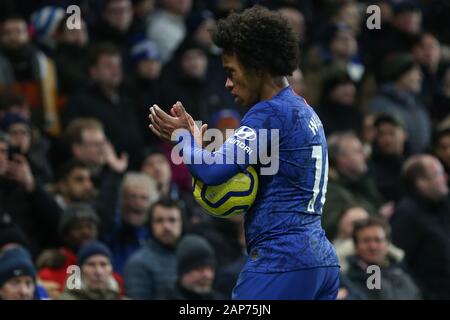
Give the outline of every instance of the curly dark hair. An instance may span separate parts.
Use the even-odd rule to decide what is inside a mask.
[[[298,67],[299,61],[299,49],[298,42],[292,30],[288,24],[279,13],[267,9],[258,5],[239,13],[233,13],[218,22],[217,27],[213,35],[213,41],[218,47],[223,48],[224,52],[228,54],[236,54],[237,58],[246,68],[265,71],[274,76],[280,76],[291,75],[294,70]]]

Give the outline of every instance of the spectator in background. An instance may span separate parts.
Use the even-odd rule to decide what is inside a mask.
[[[450,127],[445,127],[437,130],[434,136],[432,145],[433,153],[440,161],[445,171],[447,176],[450,176]],[[448,181],[449,186],[450,188],[450,181]]]
[[[364,152],[368,158],[369,157],[370,157],[372,153],[372,149],[373,145],[376,135],[376,129],[374,125],[374,123],[376,119],[377,114],[373,113],[365,113],[365,114],[362,121],[361,129],[358,135],[360,138],[363,145]]]
[[[143,143],[143,141],[134,109],[128,91],[121,87],[122,83],[122,60],[118,49],[112,45],[108,44],[97,44],[90,53],[88,65],[89,69],[89,77],[92,82],[88,87],[77,94],[69,101],[64,111],[63,116],[64,123],[67,124],[73,119],[81,117],[92,117],[97,119],[103,124],[106,135],[118,153],[126,152],[131,156],[136,155]]]
[[[57,249],[48,249],[43,251],[37,259],[37,265],[39,269],[39,278],[43,283],[52,298],[55,299],[64,291],[67,279],[70,274],[67,271],[70,266],[77,264],[76,255],[80,248],[85,244],[97,240],[100,220],[93,208],[89,204],[78,203],[69,206],[62,214],[58,230],[61,240],[63,246]]]
[[[328,183],[327,200],[323,208],[322,223],[329,239],[334,239],[338,228],[339,214],[342,213],[344,208],[351,204],[357,205],[362,207],[370,214],[378,214],[386,210],[383,205],[383,200],[376,187],[374,180],[369,174],[366,156],[363,151],[362,145],[359,139],[353,133],[336,133],[328,138],[328,153],[330,166]]]
[[[394,116],[381,114],[377,116],[374,125],[376,129],[376,133],[373,145],[373,151],[371,159],[371,169],[378,189],[385,200],[390,201],[396,201],[400,198],[402,189],[400,176],[402,166],[408,154],[406,148],[407,136],[404,124]]]
[[[41,249],[47,246],[51,246],[57,244],[57,236],[56,232],[59,219],[60,210],[49,193],[44,190],[42,186],[36,183],[27,160],[22,154],[16,154],[9,159],[9,141],[6,135],[0,133],[0,220],[5,221],[11,221],[21,227],[30,240],[30,250],[33,256],[36,256]]]
[[[339,216],[337,231],[336,237],[332,240],[339,258],[339,264],[341,268],[341,272],[345,273],[348,268],[347,257],[355,253],[354,245],[352,239],[352,234],[355,221],[359,221],[365,219],[369,217],[369,213],[363,208],[358,206],[352,205],[347,206]]]
[[[19,247],[6,250],[0,254],[0,300],[31,300],[35,299],[36,283],[36,270],[30,257],[28,252],[24,249]]]
[[[103,125],[95,118],[77,118],[70,122],[66,129],[64,138],[68,152],[75,159],[87,166],[93,176],[99,175],[106,163],[105,145],[108,143],[103,129]]]
[[[59,117],[56,106],[57,93],[56,78],[56,70],[53,62],[31,44],[27,30],[27,22],[21,17],[14,14],[3,19],[0,23],[0,87],[6,87],[25,96],[27,101],[31,108],[32,114],[32,122],[41,130],[53,135],[58,135],[60,130]]]
[[[221,89],[223,85],[219,89],[215,84],[210,82],[207,77],[208,61],[208,57],[202,45],[193,39],[188,39],[182,43],[175,53],[173,69],[167,73],[163,80],[161,91],[161,105],[168,109],[176,102],[174,97],[189,107],[189,111],[194,120],[209,119],[212,114],[227,105],[233,106],[234,103],[230,94]]]
[[[192,6],[192,0],[161,0],[159,9],[154,12],[149,18],[147,29],[147,37],[154,42],[160,50],[163,63],[168,62],[177,48],[186,36],[186,32],[185,19],[190,11]]]
[[[197,235],[190,234],[183,237],[178,246],[176,255],[177,261],[178,279],[175,288],[166,293],[165,298],[171,300],[217,300],[223,298],[213,288],[216,264],[214,250],[208,242],[203,238]]]
[[[442,166],[438,159],[429,155],[416,155],[407,160],[402,171],[402,178],[406,189],[406,193],[397,206],[391,221],[394,243],[405,251],[405,260],[412,276],[419,287],[425,299],[450,299],[450,293],[448,289],[450,285],[450,215],[449,192],[446,175]]]
[[[59,6],[44,6],[39,8],[31,14],[30,19],[30,26],[33,30],[34,33],[33,38],[34,43],[49,56],[52,57],[55,46],[55,36],[57,32],[58,27],[60,23],[64,18],[65,12],[64,8]]]
[[[87,48],[89,40],[89,36],[86,23],[82,18],[81,21],[81,28],[68,29],[67,22],[69,17],[67,15],[59,25],[55,36],[56,44],[54,55],[54,58],[57,69],[59,96],[60,99],[59,103],[62,108],[70,97],[86,85],[88,78],[86,60],[87,52]]]
[[[167,198],[176,201],[190,222],[197,218],[201,215],[204,216],[204,212],[194,199],[191,192],[182,191],[173,180],[173,174],[170,161],[167,156],[162,150],[154,148],[145,148],[142,153],[143,158],[140,165],[140,170],[156,181],[159,193],[161,198]]]
[[[248,259],[246,248],[244,226],[244,220],[242,214],[228,219],[214,219],[207,220],[192,226],[191,232],[196,233],[207,239],[216,253],[221,252],[215,257],[216,265],[215,273],[216,272],[214,288],[225,297],[230,299],[232,295],[232,291],[238,279],[240,273]]]
[[[276,10],[287,20],[296,35],[301,49],[307,41],[306,36],[307,34],[306,29],[306,25],[305,16],[299,8],[294,1],[278,1],[281,2],[279,6]]]
[[[374,112],[390,114],[399,119],[405,123],[408,137],[408,146],[411,153],[418,153],[424,150],[429,144],[431,135],[431,123],[429,115],[427,111],[421,103],[417,96],[420,91],[422,83],[422,77],[420,68],[412,59],[409,55],[399,55],[390,58],[384,62],[383,68],[386,81],[379,89],[379,92],[369,104],[369,109]]]
[[[309,50],[307,59],[308,63],[305,67],[305,81],[309,90],[306,92],[308,100],[314,105],[318,103],[319,98],[329,94],[326,87],[325,89],[322,84],[326,81],[327,76],[341,69],[345,71],[352,82],[357,83],[361,80],[364,72],[364,66],[358,55],[358,44],[356,38],[355,31],[348,25],[341,23],[329,25],[326,29],[320,45],[313,47]]]
[[[125,268],[124,276],[127,296],[134,299],[161,299],[164,292],[173,287],[176,281],[177,273],[176,248],[181,237],[185,226],[182,212],[177,203],[169,199],[161,199],[153,204],[150,210],[148,227],[152,235],[147,244],[130,257]]]
[[[139,129],[147,145],[155,144],[157,138],[148,130],[148,120],[147,116],[148,112],[148,108],[154,104],[159,102],[160,97],[160,78],[162,65],[161,56],[159,50],[154,43],[148,40],[143,40],[132,47],[131,52],[131,59],[133,70],[131,73],[130,85],[133,91],[133,94],[137,117],[140,125]]]
[[[370,215],[364,208],[352,205],[346,207],[340,216],[337,236],[333,241],[339,258],[339,262],[341,269],[341,273],[346,273],[349,268],[349,263],[348,258],[356,254],[355,244],[352,238],[355,223],[367,219]],[[394,259],[400,261],[404,258],[404,252],[400,249],[389,242],[388,245],[388,255]]]
[[[370,218],[355,222],[353,233],[353,239],[356,251],[356,255],[349,257],[349,269],[346,273],[347,277],[357,289],[366,295],[365,299],[376,300],[415,300],[421,298],[419,290],[409,275],[402,268],[399,261],[389,254],[388,248],[390,241],[390,228],[388,224],[382,220]],[[380,277],[379,282],[382,286],[372,291],[368,286],[368,276],[367,269],[371,264],[380,267]]]
[[[65,134],[64,139],[67,147],[70,153],[75,160],[80,162],[88,168],[92,182],[98,192],[94,200],[97,209],[103,223],[101,228],[110,229],[113,216],[118,204],[118,199],[120,184],[124,173],[128,167],[128,156],[123,153],[120,158],[116,154],[112,145],[106,139],[101,123],[97,120],[93,118],[79,118],[72,121],[67,128]]]
[[[356,88],[348,74],[345,70],[337,68],[338,69],[330,70],[329,74],[325,76],[322,88],[322,96],[319,106],[316,110],[323,124],[327,136],[328,136],[338,131],[352,131],[357,134],[360,130],[363,118],[363,113],[355,106]]]
[[[0,221],[0,256],[8,250],[13,249],[20,249],[31,259],[29,251],[29,241],[26,235],[21,228],[13,223],[6,222]],[[38,283],[36,283],[35,295],[35,299],[45,300],[49,298],[50,293],[47,289],[47,287],[41,279],[38,279]]]
[[[213,247],[216,252],[222,253],[215,258],[218,264],[218,270],[234,263],[242,258],[242,256],[246,256],[245,251],[246,247],[244,237],[244,225],[243,216],[239,215],[226,220],[222,219],[210,219],[191,227],[189,232],[198,234],[205,238]]]
[[[139,30],[136,30],[136,25],[133,24],[133,8],[131,0],[105,0],[100,11],[101,15],[100,19],[90,33],[92,36],[93,42],[100,43],[111,43],[116,47],[121,55],[124,65],[128,65],[129,52],[133,42],[138,37],[144,37],[144,30],[141,30],[141,35],[138,34]]]
[[[56,181],[55,200],[62,209],[66,209],[70,205],[81,202],[92,202],[96,195],[90,172],[87,166],[78,160],[72,159],[67,162],[59,169]]]
[[[159,199],[159,194],[156,183],[154,180],[143,173],[129,172],[124,176],[120,190],[120,197],[118,206],[115,211],[109,213],[109,216],[103,217],[102,222],[106,225],[102,238],[112,251],[112,263],[116,271],[121,274],[128,258],[142,246],[149,239],[149,232],[146,223],[150,206]]]
[[[28,160],[33,174],[37,182],[44,184],[50,181],[53,175],[52,168],[50,167],[47,155],[50,148],[49,141],[44,138],[41,138],[38,134],[33,137],[33,134],[30,122],[20,114],[17,113],[7,112],[0,121],[0,130],[8,134],[10,139],[10,148],[16,152],[25,156]]]
[[[222,58],[221,56],[222,50],[215,45],[212,40],[212,32],[216,27],[216,22],[213,12],[206,10],[194,11],[189,14],[186,19],[186,24],[187,34],[186,38],[190,38],[194,40],[203,47],[207,56],[208,60],[207,73],[206,77],[208,81],[214,83],[218,90],[225,90],[223,84],[226,80],[225,74],[222,67]]]
[[[143,152],[144,156],[140,166],[141,172],[146,174],[151,178],[155,180],[159,193],[162,198],[169,198],[173,200],[180,200],[180,192],[177,186],[171,181],[172,175],[169,161],[167,157],[163,152],[156,149],[147,149]]]
[[[421,92],[421,99],[428,110],[432,111],[434,99],[441,85],[441,78],[443,74],[443,68],[447,67],[448,63],[444,63],[440,44],[437,38],[431,33],[424,32],[418,36],[415,44],[412,50],[413,57],[416,63],[420,65],[423,77]],[[440,119],[432,119],[436,121]]]
[[[340,66],[346,69],[352,81],[359,82],[363,76],[364,70],[364,66],[358,54],[358,45],[354,29],[350,26],[341,22],[330,26],[325,35],[325,45],[322,54],[325,64],[331,64]]]
[[[394,3],[391,1],[387,2],[392,8],[393,15],[392,19],[385,21],[379,30],[368,30],[365,33],[366,39],[364,47],[364,52],[366,52],[366,61],[370,68],[375,74],[377,79],[382,79],[382,64],[388,57],[394,54],[396,55],[410,52],[414,45],[417,35],[419,35],[422,29],[422,12],[415,1],[409,0],[402,0]],[[384,19],[383,13],[380,19]]]
[[[118,285],[114,278],[113,279],[112,255],[109,249],[103,244],[97,241],[93,241],[84,245],[79,251],[77,257],[78,264],[81,269],[81,283],[79,283],[79,287],[72,289],[66,288],[65,292],[58,298],[62,300],[117,300],[121,299]]]

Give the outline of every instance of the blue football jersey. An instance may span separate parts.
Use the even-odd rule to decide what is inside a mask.
[[[234,160],[244,171],[248,165],[254,165],[259,173],[259,190],[254,204],[245,215],[245,233],[249,258],[244,270],[256,272],[282,272],[315,267],[338,266],[338,260],[334,248],[327,239],[321,225],[321,215],[326,195],[328,168],[327,146],[322,123],[314,111],[303,98],[295,94],[288,86],[271,99],[257,103],[246,113],[234,135],[227,140],[224,145],[244,156],[238,159],[234,153]]]

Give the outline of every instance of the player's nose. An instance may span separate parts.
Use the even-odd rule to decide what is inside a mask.
[[[233,83],[228,77],[225,84],[225,87],[229,90],[231,90],[233,87]]]

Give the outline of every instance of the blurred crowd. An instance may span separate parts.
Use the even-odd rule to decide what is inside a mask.
[[[246,257],[243,216],[216,220],[205,214],[192,198],[190,172],[171,157],[172,146],[162,143],[148,128],[148,108],[156,103],[167,111],[179,99],[194,118],[223,131],[237,128],[246,110],[236,105],[226,89],[220,49],[213,44],[210,33],[218,19],[258,3],[280,12],[296,33],[301,53],[300,67],[288,78],[292,88],[314,108],[324,124],[329,150],[328,190],[322,222],[326,235],[335,245],[341,263],[341,286],[338,299],[450,299],[450,203],[448,175],[450,163],[450,2],[445,0],[259,0],[1,0],[0,9],[0,299],[228,299]],[[369,265],[380,266],[381,288],[371,289],[367,284]],[[380,29],[367,24],[367,6],[378,5]],[[76,4],[82,13],[79,28],[72,29],[74,16],[65,9]]]

